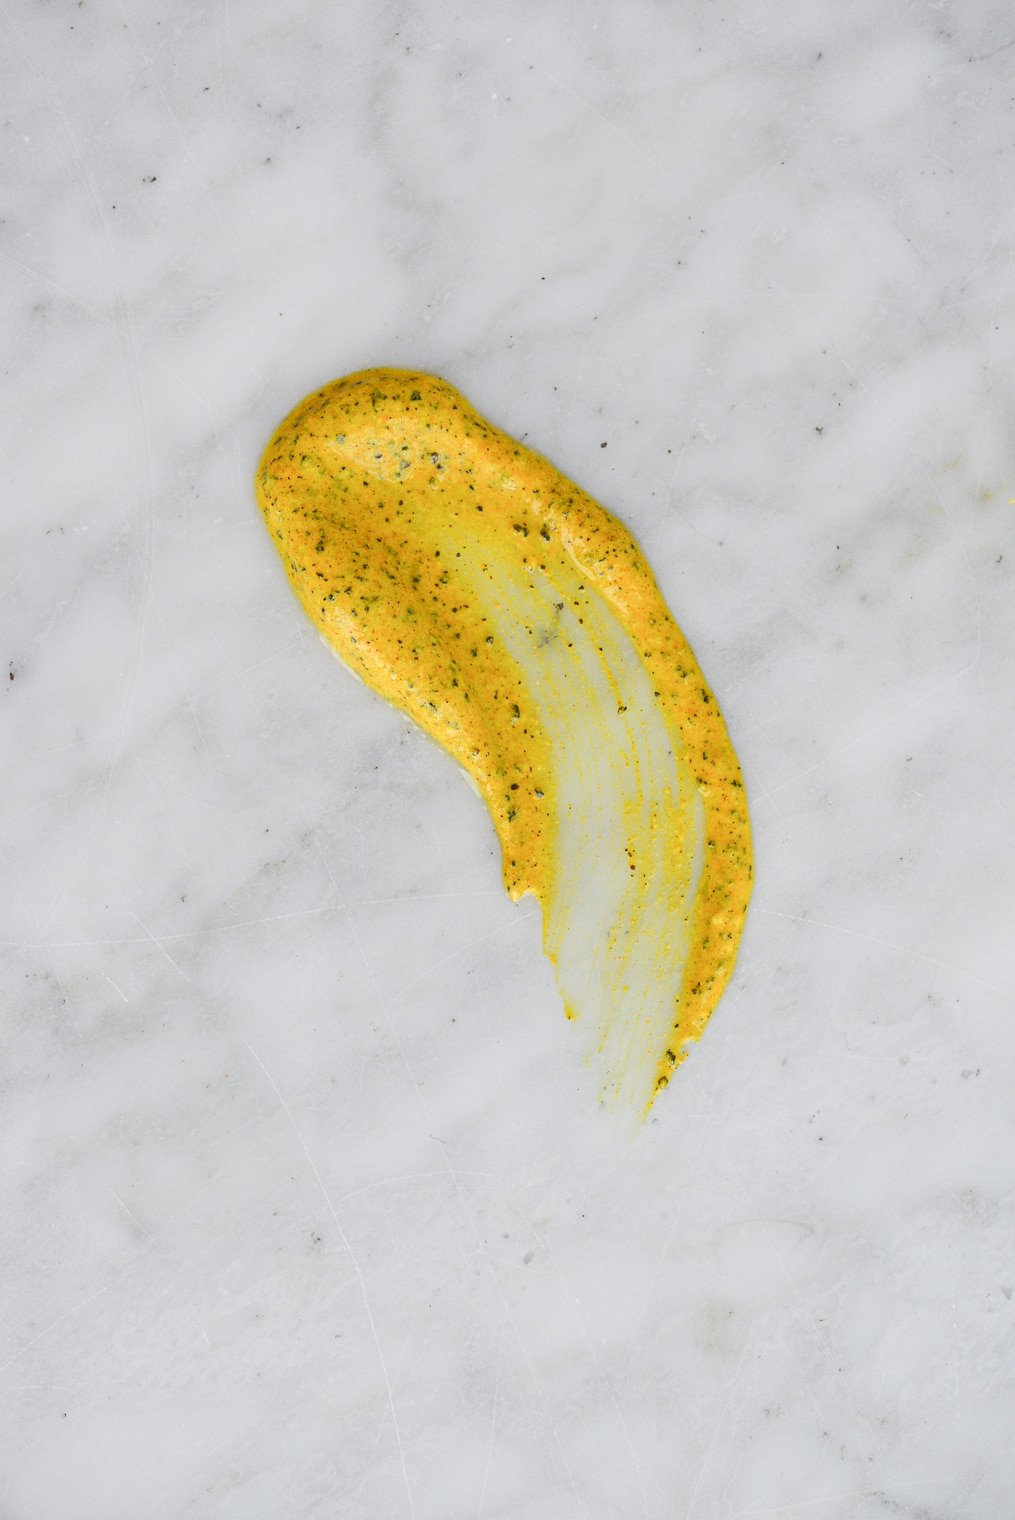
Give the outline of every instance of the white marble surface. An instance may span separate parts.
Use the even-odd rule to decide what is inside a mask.
[[[4,432],[0,1092],[0,1513],[4,1520],[317,1520],[993,1519],[1015,1505],[1015,1185],[1012,767],[1015,284],[1012,280],[1015,32],[1002,0],[832,4],[417,4],[13,2],[3,19],[2,366]],[[750,783],[759,876],[739,973],[701,1045],[634,1138],[598,1107],[540,949],[534,905],[509,905],[483,809],[439,750],[342,672],[303,623],[251,498],[251,472],[270,429],[305,391],[337,374],[380,362],[432,368],[583,483],[636,531],[723,704]]]

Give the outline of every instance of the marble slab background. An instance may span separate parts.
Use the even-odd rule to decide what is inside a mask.
[[[12,0],[3,17],[0,241],[3,426],[0,1174],[0,1515],[6,1520],[409,1518],[420,1520],[995,1519],[1015,1505],[1012,722],[1015,26],[1001,0],[825,3],[346,4]],[[759,876],[739,973],[702,1043],[634,1138],[599,1107],[539,948],[538,914],[503,897],[493,834],[479,803],[437,748],[342,672],[302,621],[252,501],[251,474],[267,433],[304,392],[337,374],[384,362],[440,371],[495,420],[548,454],[633,527],[721,700],[749,779]]]

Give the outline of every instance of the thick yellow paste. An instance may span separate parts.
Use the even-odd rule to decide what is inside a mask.
[[[473,778],[491,813],[502,846],[505,883],[514,900],[532,892],[543,904],[544,938],[569,1014],[587,1023],[604,1095],[647,1107],[709,1018],[731,975],[751,889],[750,833],[742,776],[717,704],[686,641],[670,615],[637,543],[620,523],[545,460],[485,421],[454,388],[434,376],[379,368],[338,380],[305,399],[277,429],[258,467],[258,499],[294,589],[326,641],[351,669],[430,732]]]

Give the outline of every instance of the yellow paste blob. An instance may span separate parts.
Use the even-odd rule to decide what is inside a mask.
[[[751,888],[751,841],[743,780],[719,708],[634,539],[618,521],[544,459],[485,421],[451,385],[431,375],[376,368],[336,381],[306,398],[279,427],[263,455],[257,478],[258,500],[302,606],[333,650],[361,679],[421,724],[472,776],[491,813],[502,847],[505,885],[514,900],[530,892],[543,904],[544,947],[553,962],[567,1011],[587,1026],[604,1094],[646,1109],[708,1020],[732,973]]]

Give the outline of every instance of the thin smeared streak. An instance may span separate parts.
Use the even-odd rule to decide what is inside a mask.
[[[705,814],[691,775],[678,756],[635,645],[609,605],[583,582],[577,568],[557,570],[553,579],[534,570],[499,565],[474,581],[476,599],[486,606],[497,633],[523,673],[554,756],[556,806],[553,874],[544,897],[544,942],[569,1014],[580,1018],[604,1097],[646,1105],[652,1098],[660,1060],[673,1026],[687,954],[693,901],[701,871]]]

